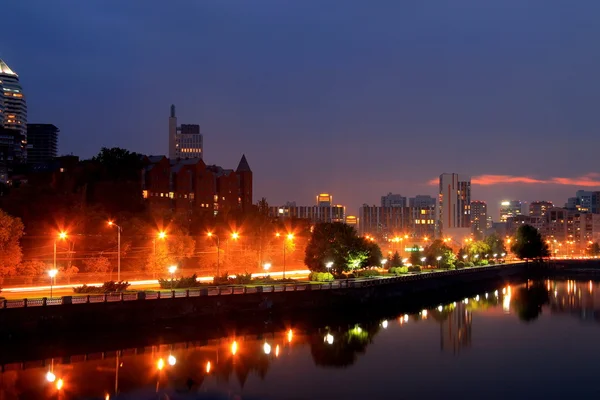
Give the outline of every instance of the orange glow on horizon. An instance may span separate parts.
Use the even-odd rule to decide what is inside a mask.
[[[555,185],[575,186],[586,187],[596,187],[600,186],[600,173],[589,173],[580,176],[571,178],[561,177],[553,177],[546,179],[540,179],[528,176],[498,175],[487,174],[472,177],[471,183],[477,185],[486,186],[504,184],[532,184]],[[429,185],[439,185],[439,178],[429,180]]]

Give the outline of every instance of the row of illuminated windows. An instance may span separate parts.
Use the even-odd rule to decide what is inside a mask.
[[[425,224],[429,225],[434,224],[434,220],[428,220],[420,219],[422,220],[417,219],[416,221],[415,219],[415,224]]]

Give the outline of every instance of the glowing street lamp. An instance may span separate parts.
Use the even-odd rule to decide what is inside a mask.
[[[437,256],[436,258],[437,262],[438,270],[440,266],[440,261],[442,258],[442,256]]]
[[[56,379],[56,377],[54,373],[50,371],[48,371],[46,375],[46,380],[51,383],[53,383]]]
[[[327,344],[332,345],[334,341],[334,336],[329,333],[327,333],[324,338],[324,340]]]
[[[467,259],[468,255],[466,254],[462,256],[463,259]]]
[[[174,273],[176,272],[177,268],[177,266],[175,265],[173,265],[169,267],[168,270],[171,275],[171,288],[173,291],[174,283]]]
[[[51,283],[50,298],[52,298],[53,288],[54,281],[58,271],[57,269],[53,269],[48,271],[48,274],[50,278]]]
[[[285,281],[286,265],[286,243],[284,239],[283,244],[283,278]],[[294,238],[294,234],[290,233],[286,236],[287,241],[293,242]]]
[[[167,361],[170,366],[174,366],[175,365],[177,361],[175,357],[173,355],[169,355]]]
[[[334,263],[330,261],[331,262],[327,262],[325,265],[327,269],[328,272],[331,271],[332,268]]]
[[[265,342],[263,346],[263,350],[266,355],[269,355],[271,352],[271,347],[269,343]]]
[[[157,239],[164,240],[166,239],[167,235],[165,231],[159,231],[156,236],[153,240],[153,249],[155,261],[156,263],[156,241]]]
[[[387,259],[382,259],[381,261],[382,267],[383,269],[388,261]]]
[[[263,264],[263,267],[265,271],[268,271],[271,267],[272,266],[271,263],[267,263]]]
[[[238,240],[239,238],[239,234],[236,232],[235,232],[231,234],[231,238],[234,240]]]
[[[220,240],[218,236],[218,235],[211,233],[213,232],[208,232],[207,235],[210,238],[215,238],[217,247],[217,276],[220,276]]]
[[[426,260],[426,257],[421,257],[420,260],[423,264]]]
[[[54,252],[53,265],[53,269],[56,270],[57,268],[57,240],[66,240],[67,236],[67,233],[63,231],[61,231],[57,236],[54,241]]]
[[[120,278],[121,266],[121,251],[120,253],[121,245],[121,236],[122,230],[121,226],[118,225],[112,221],[108,221],[108,224],[110,227],[115,226],[117,229],[118,235],[118,275],[117,279],[120,283],[121,279]]]

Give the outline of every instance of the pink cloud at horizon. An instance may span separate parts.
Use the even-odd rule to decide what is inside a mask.
[[[471,183],[475,185],[487,186],[501,184],[531,184],[554,185],[590,187],[600,187],[600,173],[589,173],[581,176],[572,178],[560,177],[553,177],[546,179],[540,179],[528,176],[498,175],[492,175],[490,174],[474,176],[471,179]],[[429,181],[429,185],[437,185],[440,181],[437,179],[433,179]]]

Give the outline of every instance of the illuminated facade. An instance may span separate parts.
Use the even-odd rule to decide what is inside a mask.
[[[439,180],[439,192],[437,212],[438,234],[441,238],[441,234],[449,235],[460,230],[469,231],[471,220],[470,212],[471,202],[471,181],[470,177],[453,173],[445,173],[440,175]]]
[[[177,159],[196,158],[203,159],[203,136],[200,132],[200,125],[185,125],[177,126],[177,119],[175,111],[175,106],[171,105],[169,121],[169,158],[173,160]]]
[[[25,97],[17,74],[9,68],[5,62],[0,59],[0,120],[4,129],[0,138],[0,144],[2,156],[4,162],[14,163],[25,162],[27,158],[27,109]]]
[[[565,206],[569,210],[596,214],[600,213],[600,191],[590,191],[578,190],[575,197],[569,198]]]
[[[500,208],[500,222],[506,222],[508,218],[517,216],[522,215],[523,203],[517,199],[512,201],[502,201]]]
[[[478,238],[482,238],[485,232],[488,227],[487,203],[484,201],[471,201],[471,229],[474,236]]]
[[[143,171],[142,184],[142,195],[151,207],[191,212],[198,211],[216,215],[220,212],[238,209],[249,210],[252,206],[252,194],[253,174],[244,155],[236,170],[223,168],[215,165],[206,165],[200,158],[171,160],[163,156],[150,156],[145,159],[146,166]]]
[[[552,202],[548,201],[534,201],[530,203],[529,210],[529,216],[536,217],[546,217],[548,209],[553,208],[554,206]]]
[[[312,206],[297,206],[295,202],[289,202],[282,206],[273,207],[269,207],[269,217],[277,218],[287,219],[285,218],[304,219],[313,223],[346,222],[346,214],[345,205],[333,205],[333,196],[326,193],[322,193],[316,196],[316,205]]]
[[[431,237],[435,232],[435,207],[387,207],[369,206],[365,204],[359,209],[359,232],[362,236],[368,234],[383,238],[389,238],[393,236],[407,234],[413,237]]]

